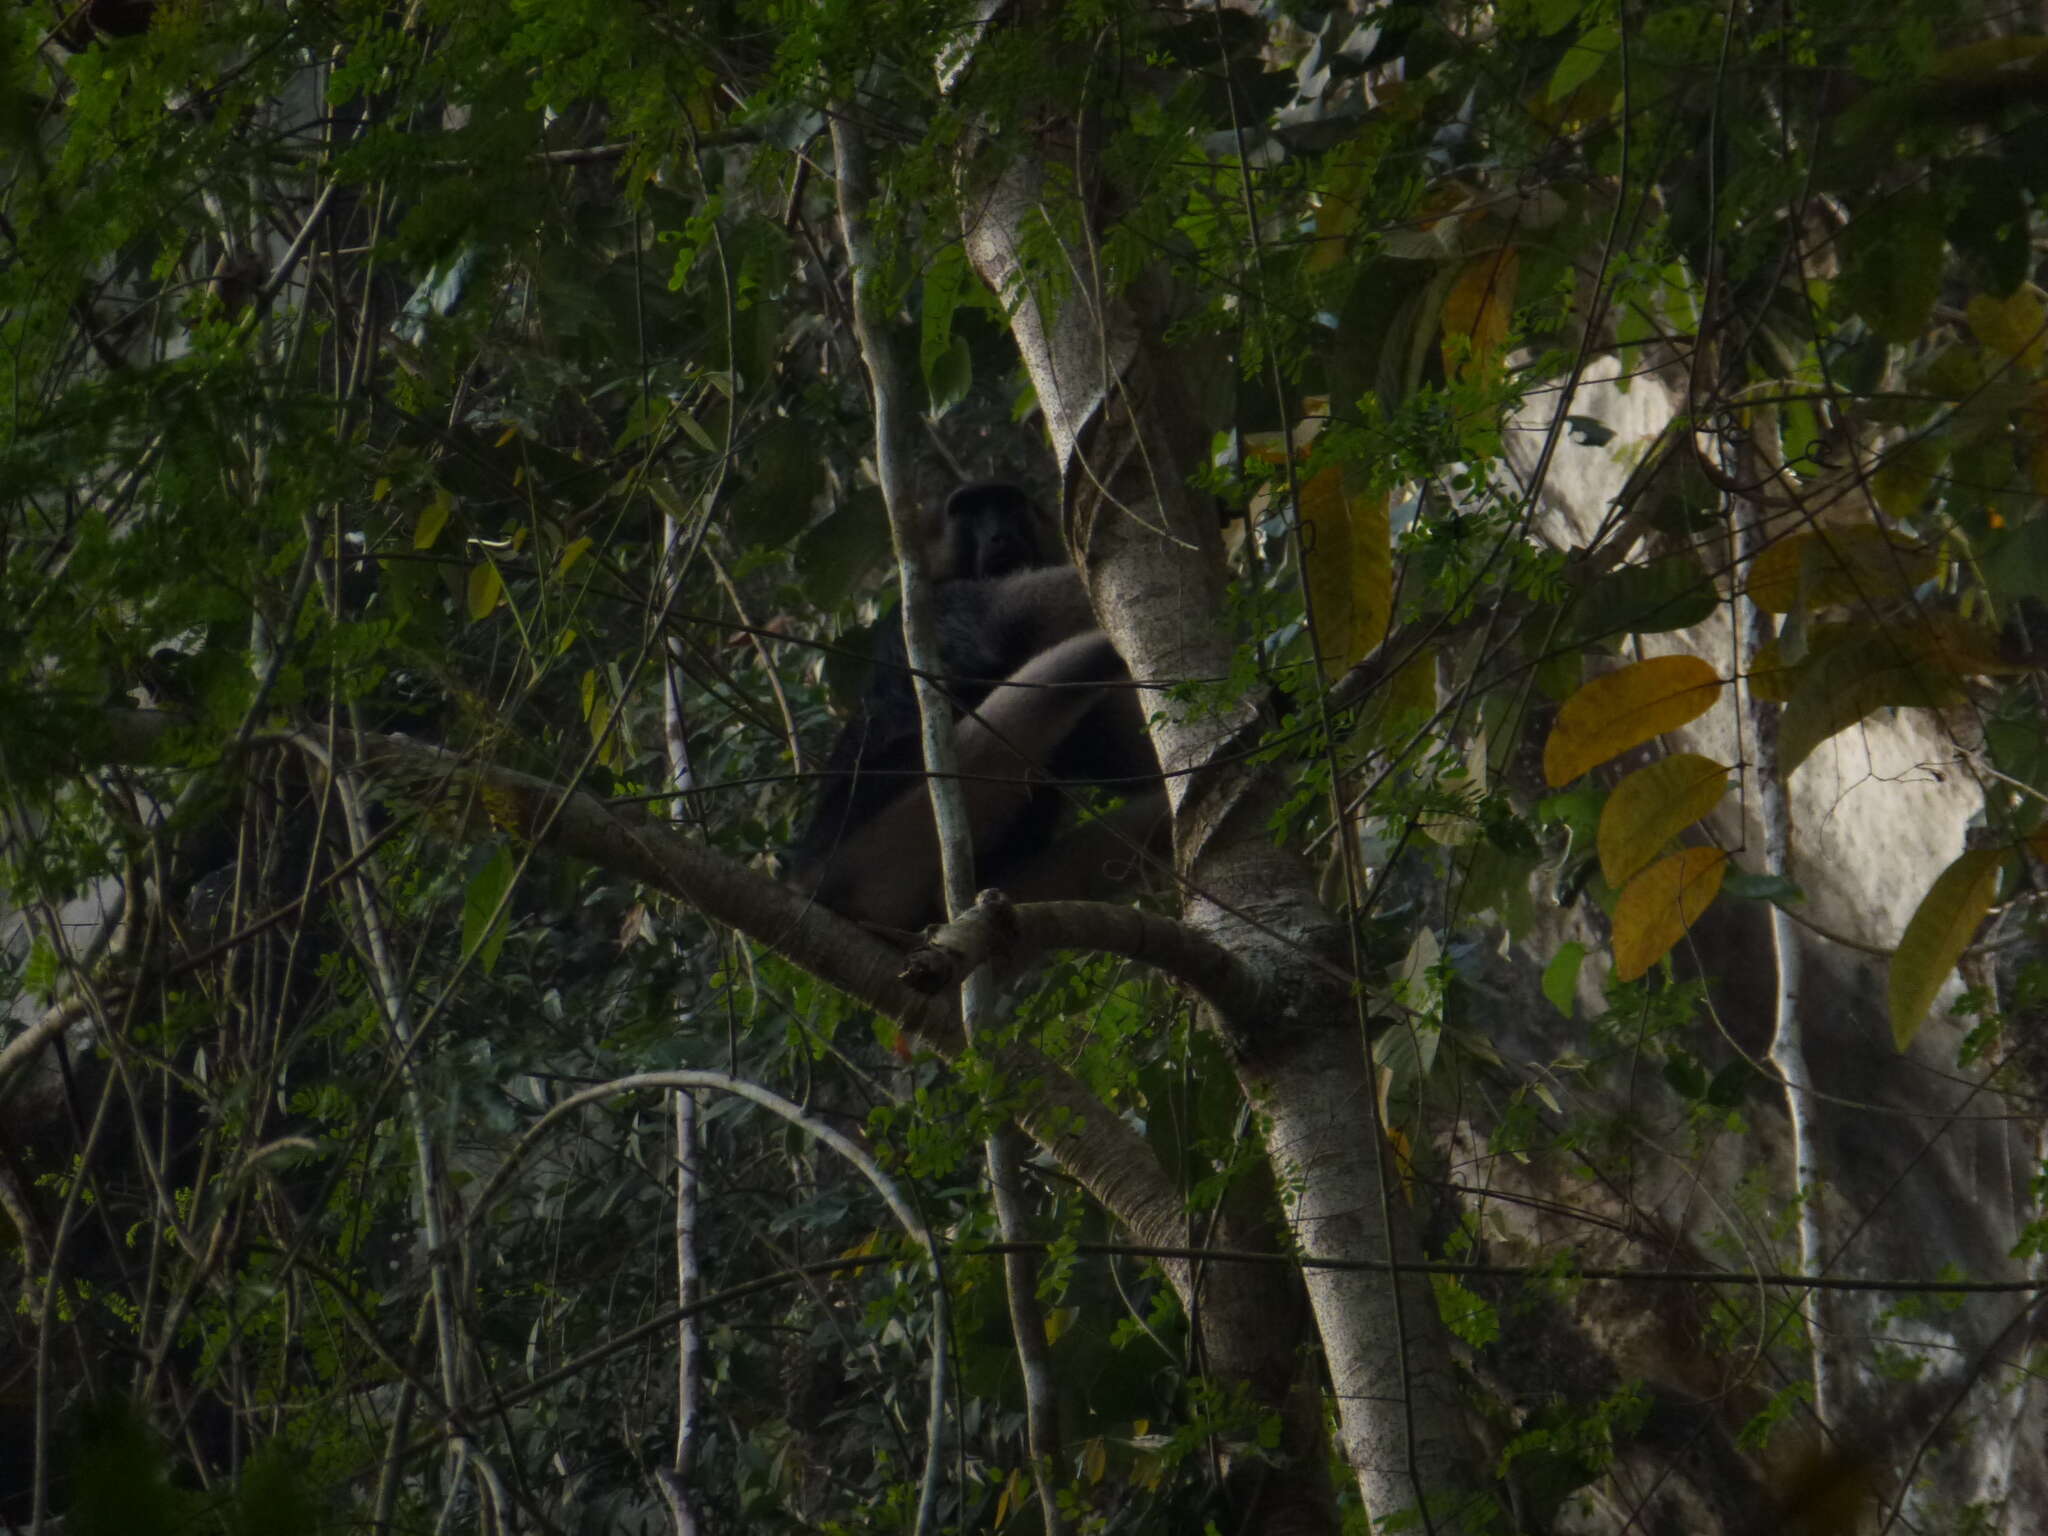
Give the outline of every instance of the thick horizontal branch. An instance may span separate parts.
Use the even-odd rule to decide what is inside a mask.
[[[640,880],[776,951],[942,1050],[957,1049],[961,1039],[952,1003],[920,993],[896,980],[901,954],[868,932],[817,905],[805,896],[692,841],[640,812],[512,769],[486,765],[409,736],[338,732],[333,749],[348,763],[441,817],[436,825],[469,842],[505,834]],[[104,711],[115,761],[155,762],[166,737],[187,723],[172,714],[138,710]],[[254,738],[252,748],[289,746],[289,738]]]
[[[1179,921],[1124,905],[1086,901],[1060,901],[1013,904],[999,890],[982,891],[972,909],[928,934],[923,945],[909,954],[901,978],[915,990],[932,994],[957,985],[962,977],[986,962],[1017,966],[1049,951],[1074,950],[1114,955],[1144,963],[1186,986],[1218,1011],[1233,1034],[1259,1019],[1262,994],[1251,972],[1227,950]]]

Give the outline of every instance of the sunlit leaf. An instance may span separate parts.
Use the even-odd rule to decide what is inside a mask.
[[[1382,154],[1382,135],[1361,133],[1332,151],[1325,161],[1326,180],[1316,214],[1317,237],[1308,254],[1307,265],[1311,271],[1326,271],[1341,262]]]
[[[1726,853],[1710,847],[1689,847],[1654,863],[1631,880],[1617,898],[1612,924],[1615,978],[1624,982],[1638,979],[1665,956],[1712,902],[1726,873]]]
[[[565,547],[557,562],[555,574],[559,577],[567,574],[571,569],[593,545],[593,539],[589,536],[579,536]]]
[[[1746,587],[1749,597],[1768,613],[1788,613],[1797,605],[1819,606],[1869,600],[1906,591],[1931,577],[1937,568],[1936,555],[1908,535],[1869,524],[1797,533],[1770,546],[1754,560]]]
[[[470,569],[467,584],[467,611],[472,620],[486,619],[494,610],[503,596],[502,578],[494,562],[483,560]]]
[[[1512,247],[1477,253],[1464,264],[1445,299],[1443,313],[1443,357],[1446,372],[1455,376],[1494,366],[1504,349],[1515,300],[1520,260]]]
[[[1888,991],[1893,1038],[1900,1051],[1909,1047],[1939,992],[1992,904],[2004,855],[2000,849],[1972,849],[1962,854],[1936,879],[1909,922],[1889,965]]]
[[[1965,314],[1972,333],[1983,346],[2002,357],[2016,359],[2024,368],[2039,368],[2048,342],[2048,304],[2039,288],[2026,283],[2004,299],[1981,293],[1970,298]]]
[[[1604,878],[1617,889],[1649,863],[1677,834],[1712,810],[1726,792],[1728,768],[1696,753],[1676,753],[1630,774],[1613,789],[1603,810],[1596,839]]]
[[[1579,689],[1560,709],[1545,747],[1544,768],[1548,784],[1559,788],[1595,766],[1698,717],[1713,705],[1722,683],[1711,665],[1698,657],[1682,655],[1647,659],[1594,679]]]

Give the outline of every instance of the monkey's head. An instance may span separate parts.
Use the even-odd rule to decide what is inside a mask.
[[[1062,555],[1048,519],[1024,490],[1006,482],[989,482],[959,487],[948,496],[940,516],[932,562],[932,576],[938,581],[989,579],[1060,562]]]

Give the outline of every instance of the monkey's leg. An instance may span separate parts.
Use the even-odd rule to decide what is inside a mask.
[[[989,869],[983,883],[999,886],[1013,901],[1125,900],[1146,883],[1148,872],[1170,867],[1171,846],[1169,810],[1163,790],[1155,788],[1132,796],[1125,804],[1078,825],[1063,826],[1052,843],[1008,868]]]

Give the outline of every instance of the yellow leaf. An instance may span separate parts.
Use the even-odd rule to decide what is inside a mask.
[[[1054,1309],[1045,1314],[1043,1325],[1047,1344],[1055,1343],[1070,1327],[1078,1315],[1078,1307],[1069,1306]]]
[[[1721,683],[1712,666],[1697,657],[1682,655],[1648,659],[1596,678],[1582,686],[1561,707],[1545,747],[1544,768],[1549,785],[1560,788],[1588,770],[1704,713],[1715,701]]]
[[[1726,853],[1710,847],[1690,847],[1656,862],[1632,879],[1618,896],[1612,920],[1615,979],[1625,982],[1641,977],[1676,944],[1719,892],[1726,870]]]
[[[1013,1469],[1006,1481],[998,1503],[994,1518],[995,1528],[1000,1529],[1013,1509],[1022,1509],[1026,1494],[1024,1479],[1021,1469]]]
[[[1106,1471],[1107,1461],[1106,1447],[1102,1438],[1098,1435],[1086,1442],[1082,1448],[1081,1465],[1084,1475],[1090,1483],[1099,1483]]]
[[[1503,353],[1513,311],[1519,264],[1517,253],[1510,247],[1473,256],[1462,268],[1445,298],[1442,318],[1445,373],[1460,378],[1474,368],[1491,369]],[[1460,337],[1469,341],[1468,348],[1454,345]]]
[[[1985,348],[2003,358],[2017,359],[2022,366],[2033,370],[2041,365],[2044,349],[2044,332],[2048,332],[2048,306],[2040,289],[2031,284],[2025,284],[2003,300],[1983,293],[1970,298],[1965,315],[1972,333]]]
[[[469,573],[467,588],[467,607],[470,617],[475,620],[487,618],[494,610],[503,596],[502,579],[496,567],[487,560],[473,567]]]
[[[1415,1169],[1413,1164],[1411,1143],[1404,1132],[1392,1124],[1387,1124],[1386,1135],[1394,1157],[1404,1199],[1409,1203],[1413,1203]]]
[[[557,562],[556,573],[558,577],[566,574],[574,565],[593,545],[593,539],[588,536],[580,536],[565,547]]]
[[[1597,843],[1603,874],[1610,886],[1619,889],[1657,855],[1680,831],[1706,815],[1720,801],[1727,787],[1727,767],[1698,754],[1678,753],[1631,773],[1616,786],[1604,806],[1598,828]]]
[[[413,545],[416,550],[430,550],[440,536],[452,508],[452,494],[445,487],[437,489],[433,499],[421,514],[414,534]]]
[[[1993,902],[2004,850],[1977,849],[1964,852],[1938,877],[1909,922],[1889,965],[1888,990],[1893,1037],[1898,1050],[1908,1048],[1942,987]]]
[[[1934,553],[1903,533],[1864,524],[1795,534],[1771,546],[1754,560],[1747,583],[1748,596],[1770,613],[1787,613],[1802,602],[1813,607],[1869,599],[1907,590],[1932,576],[1938,566]]]
[[[1315,473],[1300,487],[1306,578],[1322,665],[1331,673],[1342,673],[1368,653],[1386,634],[1391,610],[1392,576],[1388,498],[1384,492],[1352,497],[1344,491],[1342,466],[1331,465]]]

